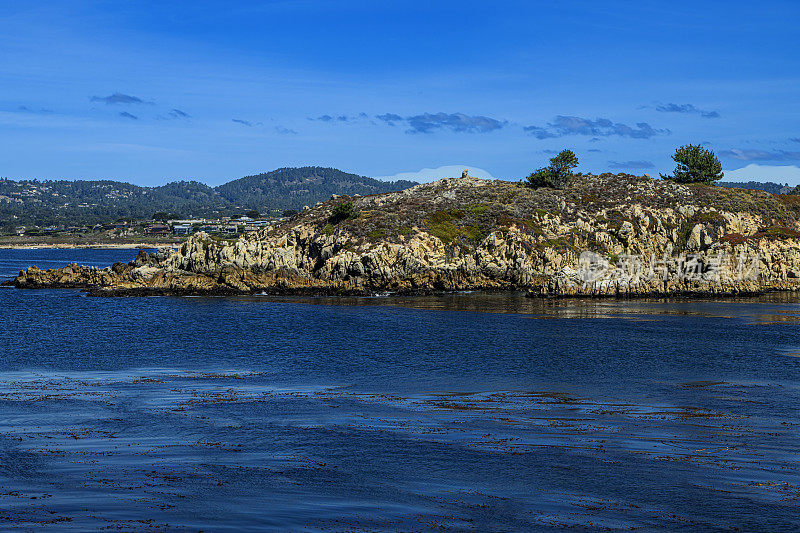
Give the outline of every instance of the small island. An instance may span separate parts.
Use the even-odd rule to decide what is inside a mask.
[[[527,291],[530,295],[563,296],[734,295],[800,290],[800,196],[714,186],[711,179],[663,179],[625,174],[571,174],[575,162],[564,151],[523,182],[477,179],[467,175],[414,186],[403,191],[363,196],[336,196],[292,217],[231,240],[201,232],[192,235],[176,249],[166,248],[151,254],[141,250],[132,262],[103,269],[74,265],[55,270],[27,269],[12,282],[17,288],[82,288],[94,295],[213,294],[315,294],[360,295],[387,292],[405,294],[474,290]]]

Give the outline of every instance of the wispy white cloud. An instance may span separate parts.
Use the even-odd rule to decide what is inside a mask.
[[[755,149],[732,149],[719,152],[720,156],[732,158],[745,161],[800,161],[800,151],[775,150],[771,151]]]
[[[698,108],[692,104],[682,104],[669,103],[657,105],[655,109],[660,112],[691,114],[698,114],[703,118],[720,118],[720,113],[715,110],[705,110]]]
[[[666,135],[672,132],[667,129],[656,129],[645,122],[638,122],[634,127],[605,118],[590,119],[581,117],[559,115],[551,122],[544,126],[529,125],[522,129],[529,134],[539,139],[555,138],[572,135],[592,136],[596,138],[601,137],[616,136],[645,139],[658,135]]]
[[[261,123],[254,123],[248,120],[243,119],[233,118],[231,121],[238,124],[248,127],[252,127],[259,124]]]
[[[179,109],[174,108],[169,112],[169,116],[176,119],[181,118],[191,118],[189,114]]]
[[[656,167],[651,161],[643,160],[631,160],[627,161],[608,161],[609,168],[616,169],[652,169]]]
[[[101,102],[107,105],[122,104],[144,104],[153,105],[155,102],[146,101],[138,97],[117,92],[114,93],[105,97],[93,96],[89,99],[94,102]]]
[[[408,125],[407,133],[430,133],[442,129],[463,133],[486,133],[503,128],[509,122],[481,115],[468,115],[461,113],[449,113],[439,112],[437,113],[426,113],[404,117],[394,113],[387,113],[374,116],[379,120],[391,126],[401,123]]]

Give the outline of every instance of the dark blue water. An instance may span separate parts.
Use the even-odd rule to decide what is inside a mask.
[[[457,294],[440,297],[335,299],[215,298],[93,298],[76,291],[2,289],[0,303],[0,526],[8,529],[239,530],[393,530],[504,531],[561,529],[798,530],[800,495],[800,305],[791,297],[699,302],[530,300],[518,295]],[[56,267],[71,261],[102,266],[134,257],[134,251],[62,250],[0,250],[0,277],[11,276],[24,266]]]

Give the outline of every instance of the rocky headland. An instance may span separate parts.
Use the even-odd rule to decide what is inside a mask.
[[[482,180],[470,177],[446,179],[397,192],[359,197],[336,197],[302,211],[293,218],[230,241],[196,233],[176,249],[162,249],[152,255],[141,251],[131,263],[118,263],[106,269],[74,265],[55,270],[41,270],[32,265],[12,282],[18,288],[78,287],[97,295],[194,294],[366,294],[378,292],[417,293],[466,290],[515,290],[537,295],[599,296],[748,294],[800,290],[800,195],[776,195],[757,190],[729,189],[708,185],[683,185],[641,175],[576,175],[569,186],[561,190],[547,188],[531,189],[512,182]]]

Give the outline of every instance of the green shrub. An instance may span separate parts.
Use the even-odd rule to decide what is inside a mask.
[[[526,185],[533,188],[546,187],[550,187],[560,189],[565,187],[573,176],[572,169],[578,165],[578,157],[570,150],[564,149],[557,155],[550,159],[550,165],[536,170],[526,178]]]
[[[433,223],[437,223],[448,222],[454,220],[460,219],[464,217],[464,213],[461,209],[454,208],[453,209],[441,210],[434,213],[429,217],[428,221]]]
[[[542,167],[544,168],[537,169],[526,178],[526,185],[532,188],[549,187],[557,188],[556,183],[557,178],[554,174],[551,169],[547,167]]]
[[[482,240],[486,235],[486,230],[478,225],[465,226],[465,227],[461,229],[461,233],[465,239],[472,241],[476,243]]]
[[[328,219],[329,223],[333,224],[337,224],[343,221],[351,219],[355,219],[359,217],[361,213],[360,212],[351,201],[347,201],[338,204],[333,208],[332,213]]]
[[[377,240],[381,239],[386,236],[386,232],[387,233],[385,229],[375,229],[370,232],[368,236],[370,240]]]
[[[427,227],[430,234],[440,239],[445,244],[452,242],[459,234],[459,229],[456,225],[449,221],[443,221],[439,222],[429,221]]]
[[[765,228],[761,230],[757,234],[763,233],[766,237],[774,239],[795,239],[800,238],[800,233],[796,230],[787,227],[781,226],[770,226],[772,227]]]
[[[725,243],[729,243],[734,245],[741,244],[747,242],[747,238],[739,233],[732,233],[722,236],[719,240],[720,242]]]
[[[540,246],[547,248],[553,248],[559,251],[563,251],[572,248],[572,247],[568,240],[563,235],[554,239],[548,239],[541,242]]]
[[[489,210],[489,206],[486,204],[479,203],[477,204],[472,204],[467,207],[467,211],[472,214],[477,216],[485,214]]]

